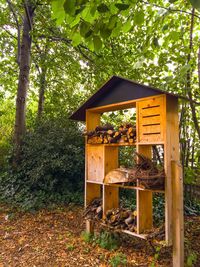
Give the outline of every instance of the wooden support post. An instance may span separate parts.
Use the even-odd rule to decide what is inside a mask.
[[[184,265],[184,225],[183,204],[183,185],[182,168],[180,164],[176,161],[172,161],[171,163],[172,191],[172,220],[173,226],[172,224],[173,234],[173,267],[183,267]]]
[[[137,233],[139,234],[143,232],[144,230],[151,229],[153,226],[153,220],[152,201],[152,192],[137,190]],[[151,158],[151,146],[149,145],[138,145],[137,148],[137,152],[142,154],[150,158]]]
[[[119,206],[119,188],[114,187],[107,185],[103,185],[103,215],[105,218],[106,211],[107,211],[114,208],[118,208]]]

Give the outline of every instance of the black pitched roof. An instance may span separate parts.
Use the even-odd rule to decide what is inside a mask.
[[[164,91],[147,85],[141,84],[131,80],[117,76],[113,76],[94,94],[81,106],[70,116],[70,119],[82,121],[85,121],[86,117],[86,109],[94,107],[98,107],[111,104],[142,98],[155,95],[164,94],[170,95],[176,97],[180,97],[186,99],[186,98],[170,93]]]

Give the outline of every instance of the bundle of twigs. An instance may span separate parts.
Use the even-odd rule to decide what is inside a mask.
[[[136,152],[135,153],[137,157],[136,162],[137,160],[137,162],[135,166],[136,172],[135,170],[135,175],[137,179],[138,183],[138,185],[147,189],[164,189],[164,185],[165,175],[164,168],[161,166],[160,168],[147,157],[143,155]]]

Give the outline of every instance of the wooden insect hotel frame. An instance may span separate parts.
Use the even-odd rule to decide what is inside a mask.
[[[118,158],[118,151],[120,146],[127,145],[135,146],[137,152],[141,153],[151,158],[152,148],[153,145],[163,145],[164,149],[164,167],[166,176],[165,183],[165,190],[153,190],[141,188],[137,186],[131,188],[136,191],[137,217],[137,232],[131,232],[124,230],[125,233],[141,238],[146,239],[147,235],[143,234],[146,230],[153,228],[153,206],[152,198],[154,193],[158,192],[165,195],[165,240],[168,245],[173,245],[173,266],[184,266],[183,227],[183,191],[182,170],[179,161],[179,129],[178,106],[178,96],[163,91],[149,86],[143,85],[137,83],[114,75],[110,80],[106,83],[87,101],[71,116],[71,119],[86,121],[86,127],[87,131],[93,131],[97,125],[100,125],[100,117],[104,112],[120,110],[131,108],[136,108],[136,142],[129,144],[123,144],[119,143],[113,144],[85,144],[85,207],[94,199],[102,196],[103,208],[103,217],[107,210],[119,207],[119,188],[124,186],[117,184],[108,184],[104,183],[105,175],[110,171],[119,167]],[[93,231],[93,222],[89,220],[86,223],[87,231]]]

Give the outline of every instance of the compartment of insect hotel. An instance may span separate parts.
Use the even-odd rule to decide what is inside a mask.
[[[137,83],[117,76],[114,76],[106,83],[71,116],[72,119],[86,121],[85,138],[85,207],[86,229],[90,232],[94,230],[94,221],[113,229],[142,238],[147,238],[154,235],[157,232],[153,226],[153,193],[163,193],[165,210],[165,236],[166,244],[170,245],[173,241],[174,251],[179,246],[183,239],[183,221],[182,198],[180,191],[182,187],[181,173],[181,169],[178,164],[179,156],[178,105],[178,96],[167,93],[159,89]],[[127,210],[120,206],[120,196],[119,192],[121,189],[126,190],[135,190],[136,206],[135,210]],[[131,162],[130,166],[125,166],[122,162],[124,158],[126,163]],[[126,149],[132,148],[131,154],[127,153]],[[126,114],[131,114],[127,120]],[[175,234],[172,240],[172,230]],[[120,148],[125,148],[124,153]],[[176,220],[178,215],[179,221]]]

